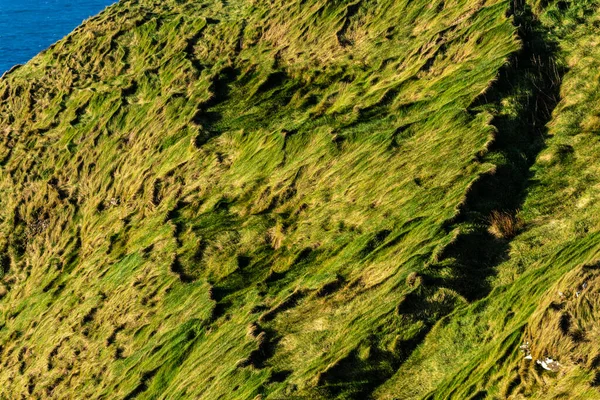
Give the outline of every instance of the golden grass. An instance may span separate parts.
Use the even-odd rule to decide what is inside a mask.
[[[7,397],[100,398],[167,397],[179,398],[330,397],[365,398],[395,371],[390,366],[403,362],[430,326],[465,303],[458,293],[442,286],[461,277],[442,269],[438,286],[425,289],[413,313],[397,315],[398,304],[427,284],[423,273],[432,257],[453,235],[445,230],[470,184],[489,167],[475,160],[485,151],[490,133],[489,117],[465,112],[518,46],[505,2],[481,3],[458,1],[438,12],[419,1],[303,2],[125,0],[84,24],[78,31],[0,81],[0,194],[0,252],[6,259],[6,295],[1,301],[0,386]],[[438,41],[443,30],[454,40]],[[414,282],[405,276],[417,270]]]
[[[510,239],[516,236],[523,227],[523,223],[522,219],[513,213],[494,210],[490,215],[489,220],[489,232],[497,238],[500,239]]]

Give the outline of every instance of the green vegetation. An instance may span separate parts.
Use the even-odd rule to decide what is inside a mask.
[[[595,321],[600,312],[600,180],[595,156],[600,145],[599,70],[600,15],[594,1],[530,3],[491,0],[269,1],[124,0],[86,22],[65,39],[0,80],[0,263],[2,270],[0,293],[0,398],[251,399],[565,398],[600,398],[600,339]],[[546,371],[534,362],[549,356],[561,363],[558,371]],[[519,346],[530,341],[533,360],[525,360]]]

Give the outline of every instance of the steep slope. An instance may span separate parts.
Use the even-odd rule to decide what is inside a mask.
[[[595,33],[594,3],[538,5],[501,1],[247,1],[123,1],[85,23],[71,35],[0,81],[0,192],[2,284],[0,350],[2,396],[6,398],[391,398],[541,394],[558,379],[588,383],[590,359],[570,365],[562,356],[560,377],[549,377],[523,361],[518,349],[521,340],[532,340],[536,357],[574,350],[562,344],[591,329],[596,303],[552,305],[555,288],[592,282],[597,248],[593,154],[597,117],[584,106],[598,92],[591,78],[596,57],[587,53]],[[561,337],[546,332],[557,320],[566,327]],[[570,60],[558,104],[563,59]],[[575,350],[584,355],[591,345],[581,339]],[[548,138],[544,128],[557,104]],[[562,310],[560,315],[546,313],[547,304]],[[581,53],[590,60],[576,63]]]
[[[416,396],[428,398],[492,398],[595,399],[600,397],[600,354],[598,350],[598,294],[600,253],[597,158],[598,150],[598,62],[600,55],[596,49],[600,24],[600,15],[594,2],[566,3],[559,2],[540,11],[540,24],[547,28],[548,39],[560,44],[559,57],[563,59],[568,70],[562,81],[560,100],[548,125],[546,144],[533,166],[528,193],[519,215],[524,229],[511,243],[508,259],[498,267],[497,286],[488,297],[445,318],[435,329],[419,349],[377,393],[380,398],[402,398]],[[548,358],[557,361],[558,365],[546,371],[538,362]],[[406,383],[405,376],[412,376],[411,383]]]
[[[32,62],[8,75],[1,83],[3,269],[1,381],[5,396],[144,398],[251,398],[257,396],[364,397],[390,376],[439,318],[488,290],[484,283],[474,291],[471,283],[486,277],[450,266],[443,272],[453,284],[434,286],[418,294],[419,310],[399,306],[416,284],[410,279],[433,258],[444,258],[443,250],[452,238],[452,222],[470,184],[493,165],[479,161],[492,135],[489,113],[468,111],[471,104],[487,88],[518,43],[503,1],[426,4],[410,2],[276,2],[123,1],[85,24]]]

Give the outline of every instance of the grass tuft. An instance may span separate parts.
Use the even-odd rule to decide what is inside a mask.
[[[515,237],[523,227],[523,220],[513,213],[493,210],[489,218],[489,232],[498,239],[511,239]]]

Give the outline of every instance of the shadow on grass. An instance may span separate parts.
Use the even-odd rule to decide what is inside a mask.
[[[510,11],[522,42],[522,48],[499,73],[497,81],[489,90],[474,101],[469,110],[473,115],[486,110],[496,116],[491,121],[497,131],[487,153],[479,156],[479,161],[496,165],[495,172],[483,175],[472,185],[456,217],[445,225],[449,231],[459,228],[462,233],[437,256],[437,262],[429,266],[422,275],[423,287],[410,294],[398,307],[400,316],[415,317],[411,308],[415,303],[420,303],[419,318],[426,324],[414,338],[402,343],[395,352],[375,348],[368,360],[361,360],[353,353],[319,377],[320,390],[329,398],[369,399],[376,388],[390,378],[402,364],[422,342],[433,325],[444,315],[452,311],[452,307],[444,307],[429,298],[439,289],[451,289],[470,302],[487,296],[491,289],[490,278],[495,274],[497,266],[507,259],[511,236],[503,237],[490,232],[491,217],[495,211],[516,219],[515,215],[525,199],[529,188],[533,183],[530,169],[541,150],[545,147],[546,127],[558,102],[561,80],[566,71],[556,65],[557,44],[549,39],[545,29],[523,0],[513,2]]]
[[[438,264],[432,265],[426,279],[427,283],[452,288],[471,302],[484,297],[491,291],[489,278],[495,273],[495,267],[507,259],[511,235],[502,236],[490,232],[493,213],[501,212],[517,221],[515,214],[523,203],[532,184],[531,168],[540,152],[544,148],[547,135],[546,125],[550,120],[554,109],[560,99],[560,83],[565,70],[556,65],[557,44],[548,38],[544,28],[524,2],[519,0],[513,4],[511,12],[523,44],[522,48],[500,72],[496,84],[472,104],[470,111],[474,113],[489,110],[495,115],[491,123],[497,130],[486,154],[480,157],[481,161],[496,164],[495,170],[480,177],[471,187],[457,217],[448,224],[449,229],[460,228],[463,232],[441,252]],[[435,271],[441,266],[450,267],[452,274],[450,279],[440,277]]]

